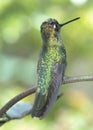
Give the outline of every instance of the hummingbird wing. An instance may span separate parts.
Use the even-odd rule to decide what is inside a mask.
[[[64,73],[66,66],[66,64],[65,63],[61,63],[61,64],[56,63],[56,64],[53,70],[52,75],[52,81],[49,87],[48,92],[47,101],[44,109],[42,114],[40,118],[42,119],[43,118],[46,116],[53,106],[56,100],[58,95],[59,89],[62,84]]]

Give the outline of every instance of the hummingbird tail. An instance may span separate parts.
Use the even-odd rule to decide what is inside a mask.
[[[46,101],[46,95],[42,95],[42,93],[36,93],[35,100],[31,113],[32,117],[41,117],[42,114],[44,110],[44,108]]]

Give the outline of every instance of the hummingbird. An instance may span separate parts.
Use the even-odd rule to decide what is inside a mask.
[[[59,24],[57,20],[52,18],[50,18],[42,23],[41,28],[42,45],[42,49],[41,50],[39,59],[37,67],[37,71],[38,77],[37,86],[34,103],[33,106],[31,113],[32,117],[37,117],[41,119],[43,119],[50,111],[54,105],[56,100],[58,96],[59,90],[62,84],[64,75],[67,62],[66,59],[66,50],[64,46],[63,42],[60,35],[60,31],[63,26],[74,21],[79,19],[81,17],[77,17],[77,18],[70,20],[69,21],[62,24]]]

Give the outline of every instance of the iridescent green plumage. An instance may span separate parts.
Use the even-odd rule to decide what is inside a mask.
[[[61,24],[60,24],[54,19],[48,19],[48,21],[45,21],[41,26],[41,31],[43,42],[42,48],[39,61],[38,64],[38,76],[37,89],[34,103],[33,108],[31,113],[32,115],[32,117],[37,117],[42,118],[50,111],[54,104],[57,98],[59,89],[62,84],[64,74],[66,65],[66,52],[63,44],[61,39],[60,32],[60,28],[67,23]]]

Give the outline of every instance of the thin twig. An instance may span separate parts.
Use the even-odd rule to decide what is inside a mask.
[[[9,109],[10,108],[16,103],[22,99],[32,94],[36,91],[36,87],[31,88],[33,87],[29,88],[30,89],[26,90],[23,92],[19,94],[6,103],[0,110],[0,116],[1,118],[3,114],[6,113],[7,109],[8,111]],[[63,82],[63,84],[73,83],[87,81],[93,81],[93,75],[83,75],[81,76],[68,77],[64,77]]]
[[[68,77],[70,76],[64,77],[63,83],[65,84],[72,83],[80,82],[89,81],[93,81],[93,75],[80,75],[82,76],[78,76]]]

